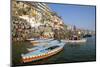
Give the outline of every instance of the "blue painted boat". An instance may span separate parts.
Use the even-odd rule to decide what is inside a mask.
[[[52,40],[54,41],[50,41],[47,43],[38,43],[38,45],[37,46],[33,46],[33,48],[27,48],[28,51],[33,51],[44,48],[48,46],[58,44],[60,42],[56,40]]]
[[[40,46],[41,47],[38,46],[39,49],[35,50],[34,49],[35,49],[37,48],[32,48],[32,50],[34,50],[34,51],[29,52],[25,54],[20,55],[22,56],[22,59],[24,63],[29,62],[35,61],[41,59],[51,56],[61,51],[63,48],[65,44],[64,42],[60,42],[56,40],[55,42],[55,40],[50,42],[49,42],[47,46],[44,47]]]
[[[26,40],[31,41],[43,42],[47,42],[52,40],[54,39],[45,39],[41,38],[43,39],[37,38],[31,38]]]
[[[52,39],[38,39],[36,40],[30,40],[30,42],[34,45],[38,45],[40,43],[44,43],[54,40]]]
[[[62,40],[63,42],[70,43],[84,43],[88,40],[85,38],[78,40]]]

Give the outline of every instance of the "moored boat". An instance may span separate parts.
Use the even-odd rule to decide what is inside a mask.
[[[59,43],[59,41],[55,40],[51,41],[50,41],[46,43],[38,43],[38,45],[34,46],[31,48],[27,48],[28,51],[33,51],[47,47],[50,45],[54,45]]]
[[[37,40],[33,39],[28,40],[34,45],[36,45],[40,43],[48,42],[54,40],[52,39],[35,39]]]
[[[87,39],[83,38],[85,39],[73,40],[63,40],[64,42],[69,43],[83,43],[87,41]]]
[[[36,39],[34,38],[29,38],[31,39],[27,39],[27,41],[31,41]]]
[[[33,40],[30,42],[35,42],[33,41],[37,42],[41,42],[39,43],[44,42],[48,42],[54,39],[39,39],[37,40]]]
[[[55,44],[57,43],[49,45],[46,47],[41,47],[41,49],[38,49],[34,51],[29,52],[29,53],[24,54],[20,55],[22,56],[22,59],[24,63],[29,62],[35,61],[41,59],[51,56],[61,51],[63,48],[65,44],[64,42],[59,42],[61,43]]]

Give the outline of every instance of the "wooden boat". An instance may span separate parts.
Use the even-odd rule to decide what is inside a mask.
[[[29,38],[31,39],[27,39],[27,41],[32,41],[36,39],[34,38]]]
[[[55,43],[55,45],[53,44],[48,46],[44,48],[40,47],[42,48],[34,51],[29,52],[29,53],[24,54],[20,55],[22,56],[22,59],[24,63],[29,62],[35,61],[41,59],[46,58],[55,54],[61,51],[63,48],[65,44],[66,43],[62,42],[58,44]]]
[[[27,48],[28,51],[33,51],[47,47],[50,45],[54,45],[59,43],[60,42],[56,40],[52,40],[54,41],[51,41],[47,43],[38,43],[38,45],[34,46],[32,47],[34,48]]]
[[[85,39],[75,40],[63,40],[64,42],[69,43],[83,43],[87,41],[87,39],[83,38]]]
[[[31,40],[30,42],[34,45],[41,43],[52,41],[54,39],[39,39],[37,40]]]

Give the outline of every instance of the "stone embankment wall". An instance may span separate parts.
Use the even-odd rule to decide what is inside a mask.
[[[18,17],[13,16],[12,18],[11,27],[12,40],[15,41],[22,41],[26,40],[26,39],[31,37],[32,35],[31,34],[32,32],[30,24],[25,20]]]

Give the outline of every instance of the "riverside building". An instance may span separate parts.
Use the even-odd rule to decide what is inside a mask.
[[[64,29],[63,26],[64,24],[60,16],[59,16],[54,12],[52,10],[49,6],[48,8],[48,5],[44,3],[34,2],[36,3],[32,2],[29,2],[25,1],[27,2],[19,1],[13,1],[12,8],[12,15],[13,17],[17,17],[17,19],[21,19],[22,20],[20,21],[16,21],[17,22],[21,24],[16,24],[15,25],[15,21],[13,18],[11,19],[13,20],[12,23],[13,26],[17,26],[15,27],[13,27],[12,30],[12,34],[15,34],[11,36],[14,38],[12,39],[19,40],[24,40],[28,38],[34,37],[34,34],[37,34],[36,38],[37,37],[48,38],[52,38],[54,37],[54,33],[53,29]],[[19,36],[18,34],[17,37],[15,32],[19,32]],[[23,31],[27,30],[28,31],[23,33],[22,31],[22,29]],[[18,27],[18,29],[20,28],[20,33],[17,29]],[[27,28],[27,26],[30,26],[30,29]],[[21,23],[22,23],[23,19],[24,21],[22,25]],[[26,24],[24,24],[25,21]],[[20,25],[21,27],[19,27]],[[24,28],[26,29],[23,29]]]

